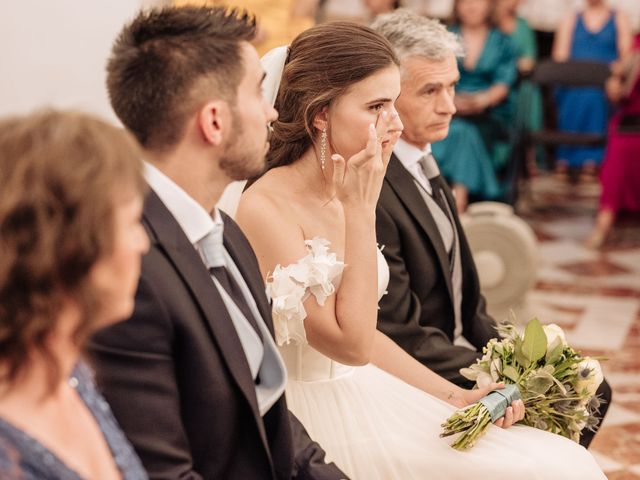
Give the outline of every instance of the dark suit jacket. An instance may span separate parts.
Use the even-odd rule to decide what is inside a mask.
[[[480,293],[478,276],[467,241],[459,221],[450,189],[442,182],[443,188],[455,220],[460,242],[460,255],[463,275],[461,316],[464,336],[478,351],[453,345],[454,321],[453,298],[448,256],[435,222],[418,189],[411,174],[406,170],[394,154],[388,166],[377,208],[377,242],[384,247],[382,251],[390,267],[390,280],[387,293],[381,300],[377,326],[415,358],[442,376],[461,385],[468,385],[467,380],[459,374],[459,369],[470,365],[477,359],[482,348],[490,338],[497,336],[493,320],[486,312],[484,299]]]
[[[90,345],[99,383],[119,422],[140,456],[152,479],[312,479],[336,479],[345,477],[333,464],[328,465],[323,462],[324,452],[309,439],[301,424],[288,411],[283,397],[262,418],[259,413],[254,383],[238,336],[223,302],[199,256],[174,218],[154,192],[150,192],[145,201],[143,221],[151,240],[150,252],[142,259],[142,271],[137,293],[135,311],[131,319],[98,332]],[[270,309],[256,258],[247,240],[233,221],[224,215],[224,244],[245,279],[268,326],[273,331]]]

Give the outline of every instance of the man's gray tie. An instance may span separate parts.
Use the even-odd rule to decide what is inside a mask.
[[[222,235],[222,225],[216,224],[213,230],[200,241],[199,245],[205,258],[205,262],[210,272],[216,279],[235,303],[247,320],[255,330],[261,342],[265,341],[264,340],[256,321],[245,299],[240,287],[226,267],[224,257],[222,253],[223,244]]]
[[[443,192],[441,183],[442,179],[439,168],[432,154],[428,153],[420,158],[418,162],[425,176],[429,182],[432,189],[431,196],[446,216],[449,221],[453,223],[449,213],[449,211]]]
[[[435,177],[440,176],[440,171],[436,161],[432,153],[427,153],[420,158],[419,162],[426,177],[430,180]]]

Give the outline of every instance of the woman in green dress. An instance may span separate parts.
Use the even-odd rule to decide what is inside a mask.
[[[517,76],[515,54],[511,39],[493,26],[494,0],[456,0],[454,4],[454,23],[451,30],[461,36],[465,50],[465,57],[458,60],[460,76],[455,102],[458,113],[452,122],[449,136],[444,140],[433,145],[433,151],[445,176],[452,182],[460,210],[466,207],[463,188],[471,195],[481,199],[499,198],[501,191],[495,175],[506,163],[510,148],[513,120],[513,109],[512,88]],[[481,142],[476,141],[479,135]]]
[[[495,15],[496,23],[501,31],[510,36],[515,50],[517,61],[517,68],[521,79],[515,93],[515,126],[519,131],[532,132],[540,130],[542,126],[542,100],[540,91],[527,77],[534,69],[537,57],[537,46],[534,33],[525,19],[517,15],[517,10],[521,0],[497,0]],[[530,170],[535,171],[536,167],[536,156],[540,159],[543,153],[542,148],[535,152],[532,150],[527,153],[527,163]]]

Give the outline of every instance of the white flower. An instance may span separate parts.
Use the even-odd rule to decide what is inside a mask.
[[[293,279],[300,285],[304,286],[307,282],[310,274],[310,264],[311,256],[307,255],[297,262],[289,265],[286,267],[286,271],[289,276]]]
[[[603,380],[603,375],[600,364],[598,361],[589,357],[584,357],[586,358],[576,366],[577,372],[577,379],[575,385],[576,393],[581,394],[584,390],[591,396],[595,395],[596,391]]]
[[[335,253],[330,253],[328,249],[330,243],[325,239],[316,237],[311,240],[306,240],[305,243],[310,254],[302,260],[307,261],[308,270],[305,282],[310,293],[314,295],[318,304],[323,307],[327,297],[335,293],[335,288],[334,281],[342,272],[344,268],[344,262],[338,261]]]
[[[311,255],[315,257],[324,256],[329,254],[329,250],[330,242],[326,239],[317,236],[310,240],[305,240],[305,244],[307,248]]]
[[[566,339],[565,334],[562,328],[555,324],[547,324],[542,327],[547,338],[547,348],[550,348],[553,343],[559,338],[563,346],[568,346]]]
[[[482,356],[480,360],[489,363],[491,362],[493,355],[495,346],[498,342],[498,340],[494,338],[493,338],[488,341],[487,345],[483,348],[484,355]]]
[[[310,292],[315,297],[317,302],[320,306],[324,305],[326,298],[335,293],[335,287],[333,281],[342,271],[341,266],[337,265],[335,258],[331,259],[327,256],[319,258],[313,258],[309,266],[309,275],[307,280],[307,284]]]
[[[304,242],[309,253],[297,262],[284,267],[277,265],[273,272],[267,280],[266,291],[267,295],[273,302],[272,309],[276,341],[280,345],[291,343],[298,344],[307,343],[304,327],[304,320],[307,315],[303,302],[312,294],[321,307],[325,304],[327,297],[335,293],[335,287],[334,282],[344,269],[344,263],[337,260],[335,253],[330,253],[328,249],[330,243],[324,239],[318,237]]]
[[[291,343],[306,343],[306,337],[304,329],[303,321],[306,315],[303,303],[306,294],[304,286],[295,280],[295,278],[291,273],[289,267],[285,268],[277,265],[266,286],[267,296],[273,301],[272,310],[276,342],[280,345]]]
[[[585,409],[587,408],[582,408],[580,411],[581,416],[580,420],[576,420],[575,427],[578,431],[582,431],[587,424],[587,421],[589,417],[589,412]]]

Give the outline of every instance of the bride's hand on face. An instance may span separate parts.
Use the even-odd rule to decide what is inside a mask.
[[[472,390],[461,389],[460,395],[453,396],[451,403],[456,407],[461,408],[474,403],[487,395],[492,391],[504,388],[504,384],[493,383],[483,388]],[[516,400],[506,410],[504,416],[496,421],[495,425],[502,428],[508,428],[520,420],[524,419],[525,413],[525,407],[522,400]]]
[[[346,207],[362,207],[375,209],[386,170],[394,146],[401,134],[401,129],[393,129],[399,120],[396,112],[391,113],[384,111],[379,114],[376,125],[370,124],[365,148],[346,160],[339,154],[332,155],[333,167],[333,185],[338,199]]]

